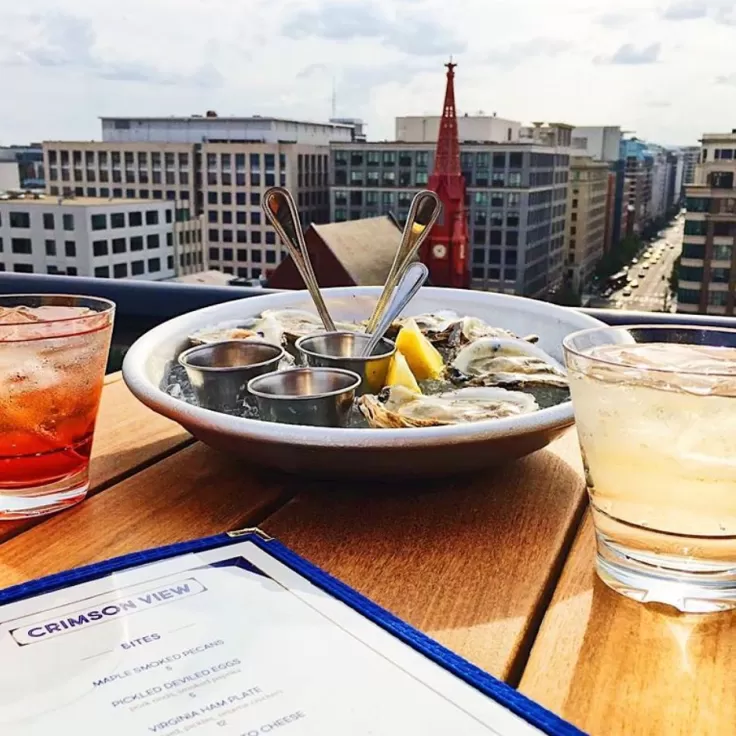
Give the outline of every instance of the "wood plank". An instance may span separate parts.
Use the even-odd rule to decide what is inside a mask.
[[[582,466],[575,433],[571,430],[547,449],[503,468],[472,478],[459,478],[423,485],[387,484],[301,483],[298,497],[265,523],[263,528],[305,557],[486,670],[513,683],[518,677],[585,504]]]
[[[191,441],[191,436],[177,424],[149,409],[135,398],[125,384],[120,373],[111,374],[103,390],[94,441],[90,471],[90,495],[95,493],[147,464],[167,455]],[[0,542],[40,522],[44,519],[0,522]]]
[[[157,463],[71,509],[59,514],[0,545],[0,588],[66,569],[135,551],[213,534],[256,523],[286,500],[284,484],[273,473],[254,470],[201,444],[196,443]]]
[[[736,612],[702,615],[684,615],[662,605],[642,605],[613,592],[598,579],[594,571],[594,531],[588,516],[576,540],[536,640],[519,689],[588,732],[596,735],[647,736],[713,736],[733,733],[736,722],[736,676],[733,665],[736,654]]]

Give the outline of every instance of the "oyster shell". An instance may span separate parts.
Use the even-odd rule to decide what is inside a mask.
[[[198,345],[229,340],[254,339],[264,339],[253,328],[253,319],[248,322],[224,323],[211,327],[201,329],[189,335],[189,340],[192,345]]]
[[[259,339],[278,345],[294,343],[299,337],[323,331],[324,327],[319,317],[315,314],[306,311],[294,309],[284,310],[266,310],[258,317],[247,320],[224,323],[200,330],[189,336],[190,341],[194,344],[232,339]],[[359,331],[360,327],[352,323],[339,322],[335,324],[338,330]]]
[[[434,313],[423,314],[413,317],[422,332],[437,348],[452,351],[457,350],[477,340],[490,337],[520,339],[535,342],[539,339],[534,335],[522,338],[507,329],[489,325],[480,318],[467,316],[462,317],[451,311],[447,310]],[[397,331],[408,318],[403,318],[395,323]]]
[[[528,394],[487,387],[465,388],[434,395],[417,394],[401,385],[382,389],[379,395],[364,395],[357,401],[360,410],[372,428],[401,428],[437,426],[476,422],[491,419],[508,417],[533,412],[539,408],[534,398]]]
[[[484,338],[471,343],[460,351],[450,365],[450,374],[453,381],[466,383],[467,385],[498,386],[507,388],[539,386],[568,387],[568,381],[564,368],[550,356],[538,347],[523,340],[503,338]]]

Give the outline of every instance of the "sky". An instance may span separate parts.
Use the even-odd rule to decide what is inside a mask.
[[[395,116],[441,113],[445,82],[443,65],[451,55],[456,63],[456,100],[459,113],[484,113],[521,121],[560,121],[580,125],[618,125],[639,137],[665,145],[694,145],[703,132],[724,132],[736,127],[736,0],[333,0],[27,0],[0,3],[0,145],[42,140],[99,140],[99,116],[185,115],[215,110],[221,115],[273,115],[325,121],[331,114],[334,89],[337,115],[365,119],[370,140],[393,139]]]

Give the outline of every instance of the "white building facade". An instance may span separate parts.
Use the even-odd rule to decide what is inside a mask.
[[[621,156],[620,150],[622,135],[621,128],[617,126],[576,126],[572,132],[572,148],[584,155],[598,161],[613,162],[618,160]]]
[[[0,271],[108,278],[133,278],[143,280],[162,280],[175,276],[173,229],[175,209],[171,203],[134,200],[110,200],[83,198],[68,199],[38,195],[27,195],[23,197],[0,199]]]
[[[521,122],[499,118],[495,116],[475,115],[458,115],[457,120],[459,141],[464,142],[503,143],[519,141]],[[397,142],[426,143],[437,143],[441,120],[441,116],[406,116],[395,118],[395,138]]]

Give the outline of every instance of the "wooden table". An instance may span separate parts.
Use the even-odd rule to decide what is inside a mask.
[[[387,485],[311,482],[257,469],[194,442],[180,427],[148,410],[129,393],[118,373],[107,378],[94,449],[91,496],[81,505],[40,522],[0,522],[0,587],[123,553],[257,524],[304,556],[492,674],[504,680],[592,734],[735,734],[736,728],[736,616],[729,614],[688,616],[631,602],[607,589],[593,574],[594,547],[576,438],[572,430],[547,449],[503,468],[467,480]]]

